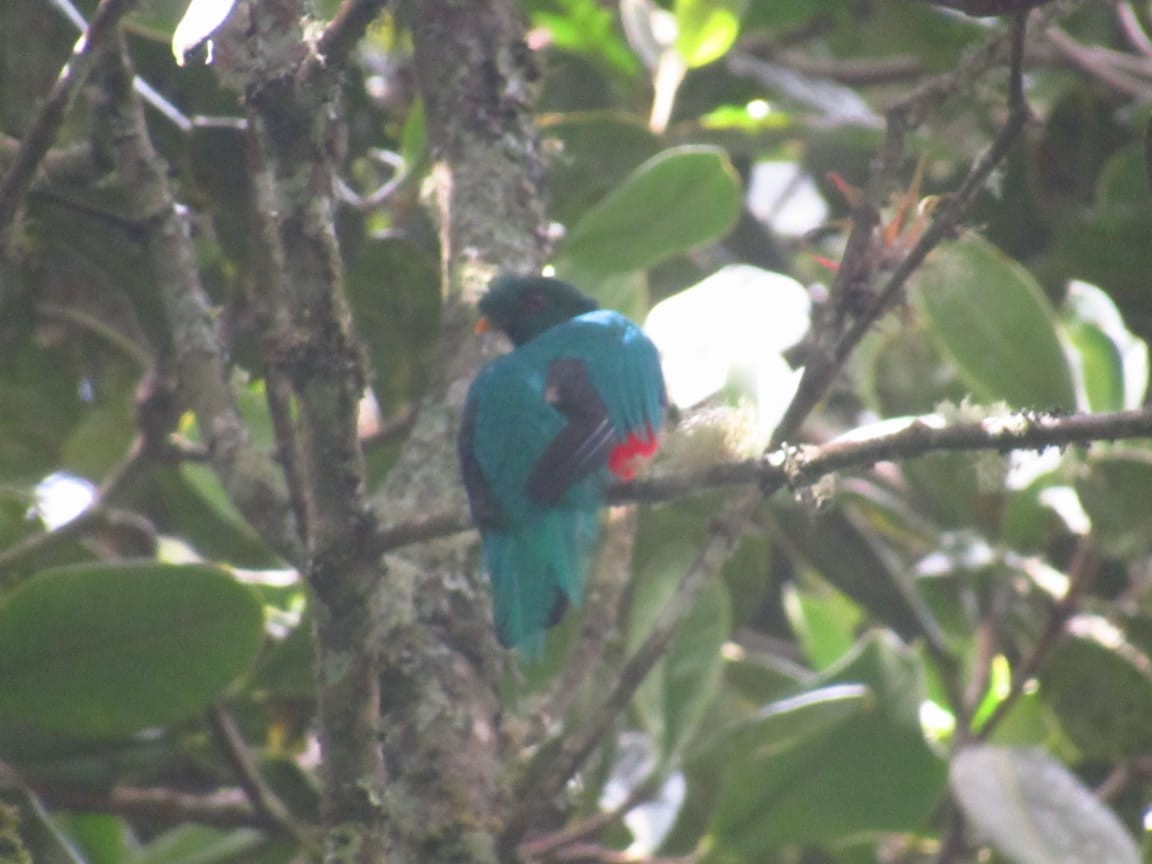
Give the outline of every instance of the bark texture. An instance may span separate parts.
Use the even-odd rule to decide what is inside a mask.
[[[496,271],[538,269],[544,256],[540,160],[530,111],[535,73],[514,4],[508,0],[418,0],[410,8],[419,84],[424,100],[433,163],[430,200],[439,225],[444,308],[441,358],[407,445],[376,499],[388,522],[405,514],[438,512],[446,502],[462,502],[454,438],[467,387],[477,367],[497,346],[472,334],[473,304]],[[420,545],[388,557],[387,606],[381,631],[382,693],[382,748],[390,782],[384,799],[390,820],[393,861],[485,862],[498,860],[497,841],[507,817],[509,748],[503,747],[497,686],[507,658],[492,638],[488,591],[475,554],[476,536],[470,532],[461,537]]]

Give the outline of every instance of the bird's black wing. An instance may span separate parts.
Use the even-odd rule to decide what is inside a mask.
[[[486,528],[499,526],[503,519],[503,514],[488,484],[476,456],[474,443],[478,399],[469,398],[464,411],[457,443],[459,460],[463,482],[466,490],[473,519],[478,527]]]
[[[525,493],[533,503],[546,507],[554,505],[573,484],[604,467],[614,446],[614,431],[602,399],[593,385],[583,359],[564,357],[551,361],[545,387],[545,400],[567,419],[567,423],[553,438],[533,466],[526,483]]]

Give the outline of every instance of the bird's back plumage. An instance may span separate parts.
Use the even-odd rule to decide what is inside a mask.
[[[596,543],[604,491],[611,480],[610,467],[625,477],[633,454],[651,455],[662,424],[665,396],[657,350],[637,326],[617,312],[596,309],[551,327],[485,367],[471,385],[460,437],[461,465],[474,517],[483,534],[485,563],[492,579],[496,627],[499,640],[530,655],[540,652],[544,630],[558,621],[567,606],[581,601],[588,564]]]

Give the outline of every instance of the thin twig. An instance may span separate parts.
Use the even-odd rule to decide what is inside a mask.
[[[349,54],[359,42],[374,19],[387,4],[387,0],[345,0],[318,40],[316,51],[324,67],[340,66],[345,63]]]
[[[92,501],[84,511],[68,522],[51,531],[30,536],[0,553],[0,590],[10,587],[16,578],[15,572],[38,556],[77,538],[102,521],[107,514],[109,500],[131,484],[147,460],[148,448],[144,446],[141,438],[137,437],[119,463],[112,469],[95,494]]]
[[[772,447],[792,438],[806,418],[823,397],[865,335],[897,303],[906,282],[939,242],[955,232],[975,197],[1020,132],[1028,116],[1022,90],[1026,15],[1019,15],[1010,33],[998,36],[968,51],[955,71],[932,78],[887,110],[885,142],[875,159],[865,194],[853,209],[851,230],[833,289],[838,309],[819,323],[813,338],[815,346],[797,391],[773,437]],[[851,288],[871,282],[875,241],[874,235],[880,208],[891,189],[895,187],[904,163],[907,137],[934,111],[978,77],[997,67],[1006,52],[1010,60],[1010,117],[985,155],[973,166],[959,192],[937,208],[927,229],[895,268],[868,308],[861,314],[848,315]]]
[[[1148,34],[1129,0],[1124,0],[1117,5],[1117,15],[1124,33],[1130,44],[1143,56],[1147,58],[1152,58],[1152,38]]]
[[[1018,665],[1014,672],[1009,690],[974,735],[977,740],[985,740],[1005,718],[1025,691],[1026,686],[1063,635],[1067,621],[1077,610],[1082,597],[1098,571],[1099,563],[1087,540],[1082,538],[1076,548],[1073,560],[1069,566],[1069,586],[1064,596],[1051,609],[1044,630],[1029,653]]]
[[[176,791],[170,788],[151,788],[116,786],[109,789],[47,787],[39,784],[34,790],[51,808],[91,813],[102,813],[156,823],[175,825],[193,822],[223,829],[240,827],[257,828],[269,827],[255,811],[241,789],[222,789],[209,794],[199,794]]]
[[[182,395],[196,415],[200,432],[209,450],[212,468],[232,501],[269,546],[287,559],[298,563],[303,558],[282,479],[272,460],[253,443],[232,388],[228,360],[218,332],[212,305],[201,281],[185,208],[179,206],[168,181],[168,168],[151,141],[140,100],[133,89],[134,72],[121,38],[100,67],[100,85],[91,98],[114,133],[109,143],[136,216],[140,217],[144,246],[155,283],[160,286]]]
[[[1094,794],[1098,800],[1108,802],[1117,798],[1131,783],[1134,778],[1133,764],[1129,759],[1115,765],[1107,777],[1095,787]]]
[[[41,162],[56,139],[77,91],[89,75],[101,50],[124,16],[134,4],[136,0],[101,0],[86,31],[75,43],[71,57],[64,66],[31,126],[23,138],[16,158],[0,181],[0,234],[4,233],[12,222]]]
[[[379,420],[369,432],[361,437],[361,441],[366,450],[374,447],[392,443],[408,435],[415,424],[417,415],[416,407],[410,404],[405,404],[386,417]]]
[[[1152,91],[1152,83],[1129,75],[1110,62],[1107,54],[1096,49],[1084,46],[1060,28],[1053,26],[1046,31],[1046,37],[1066,60],[1116,92],[1138,99],[1146,99]]]
[[[835,346],[835,370],[839,370],[877,320],[891,309],[901,294],[908,279],[921,265],[928,255],[941,241],[955,232],[978,192],[983,188],[994,170],[1005,157],[1029,117],[1022,89],[1025,27],[1025,15],[1017,18],[1010,38],[1011,52],[1009,100],[1010,116],[987,151],[971,168],[959,191],[953,196],[945,199],[935,212],[933,220],[913,247],[896,267],[870,307],[855,320]]]
[[[771,56],[779,63],[801,74],[821,77],[851,86],[862,87],[903,82],[922,77],[925,73],[925,66],[920,59],[912,55],[900,55],[849,59],[831,58],[798,51],[782,51]]]
[[[143,371],[153,368],[154,360],[150,348],[146,345],[138,342],[98,317],[80,308],[44,302],[36,306],[37,314],[64,321],[95,336],[132,361]]]
[[[315,841],[297,822],[287,807],[264,778],[230,712],[218,704],[214,704],[207,713],[207,721],[220,748],[257,815],[265,822],[304,845],[315,846]]]
[[[563,848],[598,834],[608,827],[618,822],[633,809],[649,798],[657,791],[660,777],[652,776],[641,783],[637,784],[619,805],[610,810],[599,812],[592,816],[570,824],[555,832],[534,838],[521,844],[518,848],[518,857],[525,860],[542,858]]]
[[[540,751],[530,767],[519,792],[518,805],[507,823],[504,842],[515,845],[541,808],[550,806],[563,787],[600,743],[607,732],[630,703],[636,691],[658,660],[664,655],[682,617],[692,605],[699,592],[731,556],[761,498],[760,490],[752,489],[741,495],[713,525],[697,558],[682,576],[671,601],[661,611],[650,633],[625,663],[616,682],[587,725]]]

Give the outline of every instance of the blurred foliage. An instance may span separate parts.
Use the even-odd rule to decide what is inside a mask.
[[[1135,862],[1152,794],[1147,752],[1152,743],[1152,446],[1131,441],[1041,454],[938,455],[860,472],[799,499],[766,501],[753,532],[692,610],[584,782],[580,800],[589,812],[644,784],[661,790],[602,840],[640,856],[693,854],[705,862],[943,862],[960,811],[1000,862]],[[270,787],[302,822],[317,818],[310,746],[312,640],[303,587],[240,517],[209,470],[195,462],[150,464],[117,487],[107,518],[11,564],[4,554],[51,529],[123,460],[162,380],[169,335],[117,176],[46,177],[34,187],[0,297],[0,758],[26,785],[0,787],[23,816],[22,833],[37,862],[288,863],[300,850],[266,830],[96,812],[52,802],[95,801],[115,785],[203,795],[238,786],[231,762],[202,720],[210,704],[234,716]],[[808,285],[818,314],[843,243],[846,202],[827,172],[861,185],[883,133],[883,109],[1008,23],[966,18],[921,1],[519,0],[541,75],[539,107],[557,271],[632,316],[734,264],[770,266]],[[816,440],[902,416],[937,412],[947,420],[980,419],[1018,408],[1044,412],[1120,410],[1145,404],[1152,319],[1152,218],[1144,139],[1152,65],[1125,40],[1112,3],[1098,3],[1062,23],[1065,32],[1143,87],[1138,95],[1038,54],[1025,80],[1034,121],[979,199],[968,230],[941,245],[909,283],[906,305],[875,327],[808,428]],[[373,373],[362,428],[374,480],[388,471],[397,439],[377,432],[419,400],[437,355],[440,302],[435,232],[419,195],[430,162],[403,16],[384,13],[343,80],[341,237],[349,297]],[[272,449],[248,239],[246,169],[237,103],[204,67],[175,68],[166,44],[185,3],[155,0],[130,16],[130,47],[141,77],[194,126],[189,132],[151,111],[152,134],[195,221],[197,250],[254,439]],[[724,495],[713,492],[642,511],[617,653],[642,641],[702,542]],[[0,133],[20,137],[76,35],[50,2],[17,0],[0,8],[0,71]],[[985,147],[1006,109],[1002,74],[971,84],[915,134],[925,196],[948,194]],[[737,365],[704,406],[684,406],[675,469],[749,451],[742,410],[766,388]],[[750,193],[755,166],[784,163],[802,180]],[[565,626],[526,689],[548,687],[572,629]],[[58,144],[87,142],[94,124],[82,99]],[[194,452],[195,424],[177,404],[167,426]],[[1148,2],[1130,4],[1143,27],[1152,25]]]

